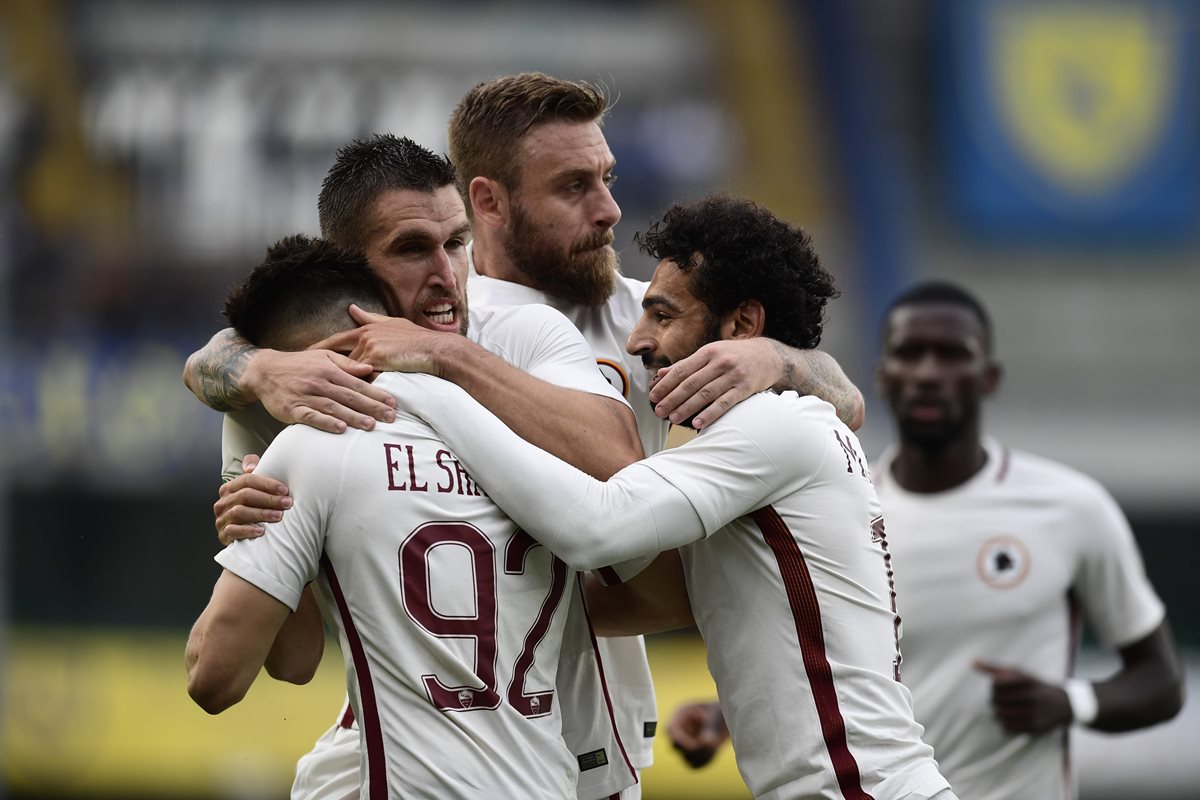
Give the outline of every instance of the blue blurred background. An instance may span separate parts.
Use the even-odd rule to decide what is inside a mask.
[[[650,275],[630,240],[670,203],[720,188],[746,193],[809,230],[842,289],[823,342],[869,397],[864,443],[877,456],[891,434],[872,386],[880,313],[893,294],[917,278],[946,277],[972,286],[992,309],[1007,382],[987,412],[992,432],[1010,444],[1060,460],[1100,478],[1125,508],[1189,662],[1191,696],[1200,690],[1200,600],[1195,590],[1200,502],[1200,107],[1200,4],[1186,0],[921,0],[489,2],[202,2],[3,0],[0,7],[0,477],[0,797],[284,798],[295,759],[334,718],[341,693],[340,659],[332,647],[315,687],[256,686],[246,704],[216,720],[191,705],[184,692],[183,641],[217,574],[211,508],[218,482],[218,415],[199,406],[179,380],[184,358],[220,326],[223,294],[280,235],[317,231],[315,195],[336,147],[355,136],[393,130],[442,151],[449,109],[469,86],[499,74],[535,69],[605,84],[617,101],[604,128],[621,175],[614,192],[625,214],[617,233],[627,275]],[[1200,797],[1200,715],[1193,701],[1175,723],[1130,737],[1078,737],[1084,798]],[[688,773],[661,740],[657,766],[645,775],[647,799],[747,797],[727,752],[708,772]],[[712,692],[697,639],[679,634],[650,642],[664,714],[678,702]],[[1104,671],[1109,662],[1090,654],[1083,668]]]

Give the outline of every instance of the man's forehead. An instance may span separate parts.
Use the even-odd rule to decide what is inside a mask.
[[[891,338],[912,337],[963,340],[970,339],[984,340],[985,334],[982,322],[972,310],[960,304],[941,302],[906,304],[893,309],[889,317],[888,333]]]
[[[692,291],[691,284],[688,274],[683,271],[670,259],[663,259],[657,266],[653,275],[645,296],[647,302],[654,301],[659,302],[664,301],[679,307],[695,302],[696,298]]]
[[[390,233],[402,228],[445,228],[451,231],[466,222],[466,213],[460,196],[454,186],[444,186],[429,192],[412,189],[388,189],[380,193],[373,204],[370,225],[372,233]]]
[[[533,166],[556,170],[610,168],[615,161],[599,125],[593,121],[584,122],[554,121],[533,126],[520,140],[520,164],[526,168]]]

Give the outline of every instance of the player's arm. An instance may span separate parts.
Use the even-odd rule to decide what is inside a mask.
[[[1106,680],[1095,682],[1072,679],[1063,685],[1048,683],[1015,668],[980,662],[974,665],[992,678],[992,704],[995,715],[1008,733],[1040,733],[1074,721],[1105,732],[1120,732],[1138,729],[1168,720],[1177,714],[1183,703],[1182,668],[1170,630],[1164,623],[1147,636],[1118,650],[1122,664],[1121,669]]]
[[[614,398],[554,385],[522,371],[463,336],[421,328],[408,321],[365,312],[353,305],[350,312],[362,327],[330,337],[317,345],[350,353],[350,357],[382,371],[419,372],[434,375],[459,385],[520,436],[593,476],[604,480],[621,468],[644,456],[631,408]]]
[[[628,466],[603,483],[522,439],[456,385],[420,375],[407,375],[397,407],[423,418],[467,468],[491,499],[526,531],[575,570],[591,570],[662,552],[705,537],[705,526],[689,499],[642,461]]]
[[[1097,715],[1088,726],[1106,732],[1120,732],[1141,728],[1171,719],[1181,710],[1184,697],[1183,670],[1174,639],[1165,621],[1147,637],[1118,650],[1123,665],[1116,674],[1106,680],[1093,684],[1097,702]]]
[[[630,580],[608,586],[593,574],[587,577],[585,589],[589,618],[596,633],[602,636],[628,636],[656,633],[695,625],[679,555],[675,549],[662,553],[647,567]]]
[[[226,569],[217,581],[211,599],[192,629],[186,648],[186,662],[188,674],[188,692],[194,701],[210,714],[217,714],[237,703],[243,698],[262,667],[290,610],[285,604]]]
[[[297,609],[287,617],[275,638],[264,664],[268,674],[274,679],[296,684],[306,684],[312,679],[323,655],[325,642],[325,632],[318,605],[311,584],[305,588]]]
[[[203,403],[218,411],[228,411],[260,401],[272,416],[284,423],[302,423],[333,433],[344,431],[348,425],[366,430],[372,429],[376,420],[391,421],[394,402],[388,393],[375,388],[365,380],[373,373],[371,367],[334,352],[318,350],[287,352],[256,348],[228,327],[217,333],[206,346],[189,357],[184,367],[183,378],[186,385]]]
[[[860,391],[849,379],[833,357],[821,350],[798,350],[764,337],[713,342],[700,348],[693,354],[660,371],[649,395],[657,415],[676,424],[695,415],[694,426],[699,429],[711,424],[736,404],[754,394],[768,389],[793,390],[802,395],[813,395],[833,404],[839,418],[852,430],[858,430],[865,420],[865,405]]]

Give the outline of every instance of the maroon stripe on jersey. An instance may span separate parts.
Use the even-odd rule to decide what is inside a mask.
[[[608,688],[602,659],[588,610],[584,593],[582,574],[577,574],[577,589],[584,600],[582,605],[597,668],[613,735],[621,752],[622,756],[636,783],[638,779],[637,772],[627,754],[617,725],[611,697]]]
[[[368,772],[370,787],[370,800],[387,800],[387,776],[382,735],[377,706],[367,658],[347,604],[331,563],[326,555],[322,555],[321,566],[326,576],[338,609],[346,639],[350,649],[358,683],[362,716],[359,727],[365,736],[366,743]]]
[[[996,477],[996,482],[999,483],[1003,482],[1008,473],[1010,461],[1010,450],[1006,447],[1002,447],[1001,462]]]
[[[623,580],[613,567],[608,566],[597,568],[596,571],[602,579],[606,585],[611,586],[619,585],[623,584]]]
[[[843,797],[847,800],[873,800],[862,788],[859,767],[847,744],[845,723],[840,711],[831,669],[825,650],[819,604],[814,585],[802,552],[787,525],[774,508],[769,505],[750,514],[775,555],[795,622],[801,653],[828,753]]]
[[[338,724],[340,728],[348,729],[353,727],[355,719],[352,704],[347,703],[346,708],[342,717]]]

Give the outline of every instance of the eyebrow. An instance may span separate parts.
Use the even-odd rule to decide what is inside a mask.
[[[654,306],[662,306],[668,309],[676,312],[680,312],[681,308],[666,297],[662,295],[653,295],[647,294],[642,301],[642,309],[647,310]]]
[[[435,238],[428,230],[420,229],[410,229],[398,232],[389,240],[387,245],[389,249],[411,242],[434,242]],[[446,239],[462,237],[470,233],[470,222],[464,222],[449,234]]]
[[[560,180],[568,178],[585,178],[593,176],[596,173],[591,168],[571,167],[563,170],[555,174],[555,179]],[[606,164],[602,170],[602,174],[606,175],[614,171],[616,167],[616,160],[614,159]]]

